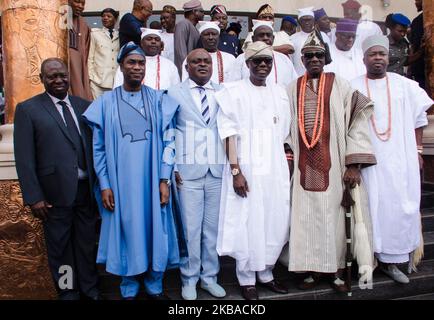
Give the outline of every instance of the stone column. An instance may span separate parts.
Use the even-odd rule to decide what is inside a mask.
[[[13,149],[13,120],[15,109],[18,103],[44,91],[44,87],[39,78],[41,61],[50,57],[57,57],[67,61],[67,47],[66,8],[67,0],[1,0],[0,7],[2,18],[4,73],[6,100],[6,120],[8,124],[0,127],[0,287],[0,299],[46,299],[55,298],[56,294],[48,267],[45,244],[42,225],[40,221],[32,216],[29,209],[23,205],[23,201],[16,173]]]
[[[426,37],[426,76],[427,90],[431,97],[434,98],[434,34],[434,0],[424,0],[423,3],[424,25],[424,30]],[[424,178],[425,182],[434,183],[434,113],[432,107],[428,114],[429,125],[425,128],[423,141],[424,147]]]

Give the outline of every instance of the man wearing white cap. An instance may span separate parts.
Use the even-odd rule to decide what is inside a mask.
[[[315,15],[313,11],[314,7],[310,7],[306,8],[298,9],[298,18],[301,30],[290,37],[294,47],[294,52],[291,56],[293,64],[298,76],[302,76],[306,70],[302,61],[301,56],[302,58],[301,51],[308,37],[315,27]],[[325,43],[330,44],[330,41],[328,37],[325,33],[321,32],[322,38]]]
[[[214,21],[202,21],[197,24],[197,28],[200,34],[200,39],[204,49],[209,53],[212,58],[213,66],[213,71],[211,79],[213,82],[219,84],[231,81],[232,68],[236,59],[235,59],[234,55],[218,50],[220,29],[219,23]],[[186,59],[183,63],[182,78],[183,81],[188,78],[188,73],[186,69],[187,61]]]
[[[185,19],[177,23],[175,27],[174,41],[175,53],[175,64],[178,69],[179,75],[181,78],[182,74],[182,65],[185,59],[190,52],[197,47],[198,42],[200,38],[200,34],[196,28],[197,23],[203,20],[204,15],[204,11],[201,2],[198,0],[191,0],[183,5]]]
[[[352,81],[352,86],[372,99],[375,103],[374,114],[369,120],[370,135],[377,159],[377,166],[370,167],[362,171],[369,196],[370,213],[372,217],[375,255],[381,263],[380,268],[393,279],[400,283],[408,283],[410,279],[397,268],[396,264],[408,262],[410,254],[416,250],[421,244],[420,194],[420,171],[423,166],[422,154],[423,150],[422,144],[423,128],[428,124],[426,111],[433,105],[433,101],[419,85],[414,81],[394,73],[387,72],[389,57],[389,42],[387,36],[370,36],[363,42],[364,60],[368,73]]]
[[[273,63],[271,72],[267,78],[267,85],[278,84],[286,88],[291,82],[297,78],[297,74],[291,61],[287,56],[279,52],[273,51]],[[272,22],[271,21],[253,20],[253,35],[252,39],[254,44],[257,41],[261,41],[271,46],[274,38]],[[246,63],[245,55],[241,54],[236,60],[232,73],[232,77],[233,81],[250,78],[250,71]]]
[[[161,31],[147,28],[142,28],[142,35],[141,46],[146,55],[146,73],[142,83],[143,84],[156,90],[164,90],[180,82],[177,69],[173,62],[166,58],[160,55],[161,47]],[[122,85],[124,78],[119,67],[116,73],[113,89]]]
[[[217,120],[220,138],[225,142],[227,155],[229,162],[223,172],[223,176],[217,249],[220,256],[227,255],[236,259],[236,272],[243,297],[248,300],[257,300],[256,279],[257,274],[260,283],[271,291],[283,294],[287,293],[287,289],[274,279],[272,270],[288,238],[290,210],[290,191],[289,170],[284,151],[284,142],[289,133],[290,120],[288,97],[284,89],[276,84],[267,84],[266,80],[272,69],[273,61],[273,52],[272,47],[258,40],[248,47],[244,56],[250,71],[250,78],[226,84],[224,89],[216,93],[215,97],[220,108]]]
[[[273,30],[274,38],[272,43],[273,47],[273,50],[281,53],[285,55],[289,55],[293,53],[294,49],[293,44],[288,34],[284,31],[274,32],[273,26],[274,24],[274,11],[272,7],[268,4],[264,4],[264,5],[260,7],[256,15],[257,20],[265,21],[270,23]],[[252,40],[253,34],[253,29],[247,36],[242,48],[244,52],[249,45],[254,41]]]
[[[337,292],[346,292],[348,288],[343,281],[340,273],[345,267],[346,240],[345,233],[345,212],[341,204],[346,184],[350,189],[360,183],[360,168],[376,164],[369,137],[367,118],[373,113],[373,103],[351,87],[349,82],[332,73],[324,73],[323,69],[326,61],[324,45],[317,36],[316,32],[311,32],[302,50],[303,60],[307,70],[306,74],[291,84],[288,91],[293,119],[291,127],[291,133],[286,149],[288,158],[293,157],[291,224],[289,251],[289,271],[308,271],[312,274],[299,284],[300,289],[311,289],[319,283],[321,275],[333,274],[331,285]],[[366,195],[360,187],[362,203],[359,204],[369,230]]]

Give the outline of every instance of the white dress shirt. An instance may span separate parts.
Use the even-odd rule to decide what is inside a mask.
[[[212,119],[215,114],[217,110],[217,106],[216,101],[214,96],[215,94],[215,90],[211,84],[211,80],[209,82],[202,86],[201,87],[205,88],[205,92],[207,97],[208,105],[209,105],[210,119]],[[193,81],[194,80],[189,79],[190,87],[192,96],[196,106],[201,114],[202,114],[202,106],[201,101],[200,90],[196,87],[200,86]]]
[[[48,95],[51,99],[55,106],[57,110],[60,114],[66,127],[66,122],[64,116],[62,106],[57,102],[63,101],[65,102],[70,112],[80,135],[81,135],[81,132],[77,117],[69,99],[68,95],[62,100],[55,97],[51,95],[47,92]],[[80,180],[88,178],[88,176],[87,172],[79,168],[78,169],[78,177]]]

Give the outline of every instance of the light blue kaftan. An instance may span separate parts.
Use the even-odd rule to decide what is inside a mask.
[[[99,182],[96,195],[102,218],[102,224],[97,259],[97,263],[105,264],[108,272],[122,276],[134,276],[148,271],[163,272],[168,268],[177,266],[180,259],[180,252],[178,247],[176,218],[172,212],[172,201],[165,207],[160,207],[159,179],[171,179],[174,155],[174,136],[170,132],[173,127],[173,119],[179,105],[164,92],[142,86],[142,91],[135,93],[127,92],[121,87],[106,93],[91,104],[84,116],[93,131],[94,165]],[[115,211],[111,212],[103,208],[101,198],[101,190],[112,188],[115,204]]]

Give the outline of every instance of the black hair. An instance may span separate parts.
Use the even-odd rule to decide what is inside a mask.
[[[111,8],[107,8],[103,10],[102,9],[101,16],[105,13],[110,13],[116,18],[114,19],[118,19],[119,15],[119,11],[117,11]]]

